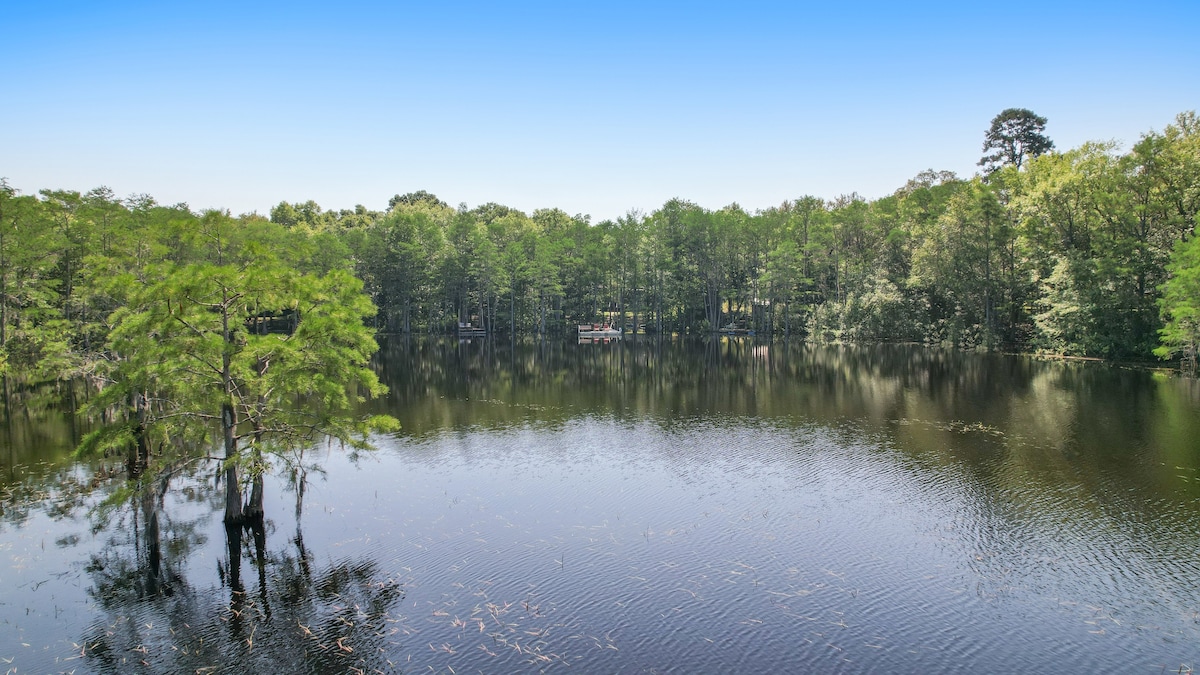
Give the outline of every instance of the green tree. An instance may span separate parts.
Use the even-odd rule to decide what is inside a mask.
[[[90,223],[83,217],[84,197],[74,190],[40,190],[43,200],[43,212],[58,235],[60,250],[58,258],[60,275],[62,282],[59,288],[61,309],[64,319],[75,329],[83,327],[75,289],[82,275],[81,260],[89,245]],[[80,335],[83,330],[73,330],[73,334]]]
[[[336,214],[332,212],[325,212],[314,200],[309,200],[303,203],[291,204],[285,201],[272,208],[270,212],[270,221],[288,228],[302,228],[307,232],[318,232],[327,228],[335,218]]]
[[[4,179],[0,179],[0,373],[3,377],[6,393],[10,376],[17,374],[32,381],[57,379],[69,375],[69,328],[62,318],[60,292],[62,281],[59,271],[62,248],[58,232],[43,225],[45,204],[34,197],[20,195]]]
[[[87,435],[79,452],[141,446],[146,471],[169,473],[181,463],[207,458],[207,440],[215,434],[223,451],[226,523],[244,520],[241,469],[248,469],[254,484],[245,516],[262,517],[261,477],[267,453],[309,444],[323,437],[332,437],[357,448],[366,447],[368,432],[395,427],[394,419],[377,417],[357,419],[353,416],[356,400],[386,391],[366,363],[377,347],[362,320],[375,312],[359,281],[339,269],[322,276],[299,273],[282,264],[267,242],[244,240],[234,220],[219,211],[205,214],[196,233],[210,259],[182,265],[166,263],[152,269],[144,286],[130,276],[129,303],[111,316],[109,385],[95,403],[101,408],[135,401],[134,412],[121,421]],[[260,330],[268,319],[285,315],[290,318],[286,332]]]
[[[1021,108],[1010,108],[1004,110],[993,119],[984,139],[983,150],[987,154],[979,161],[979,165],[985,167],[985,172],[990,173],[1002,166],[1011,165],[1019,169],[1027,158],[1037,157],[1054,149],[1053,142],[1043,133],[1047,120],[1027,109]]]
[[[792,329],[792,307],[801,293],[801,289],[812,281],[804,277],[802,272],[804,263],[802,251],[795,239],[789,237],[782,240],[769,254],[765,278],[771,290],[771,300],[783,304],[784,317],[783,328],[785,337],[790,337]]]
[[[424,190],[417,190],[419,191],[407,193],[403,195],[397,194],[390,198],[388,204],[388,212],[394,211],[398,205],[408,206],[423,205],[443,209],[450,208],[447,203],[439,199],[435,195]]]
[[[632,209],[617,219],[613,234],[613,242],[617,279],[617,303],[619,316],[624,317],[628,309],[630,313],[631,324],[636,332],[640,324],[641,317],[644,313],[645,284],[644,263],[643,257],[639,254],[645,244],[647,219],[638,211]]]
[[[445,223],[454,217],[454,212],[448,208],[417,204],[411,206],[399,205],[365,231],[365,240],[358,253],[359,275],[365,282],[379,309],[383,329],[411,333],[417,326],[430,321],[430,304],[441,295],[434,287],[439,269],[448,255]]]
[[[526,269],[532,290],[537,300],[537,333],[542,336],[548,332],[547,323],[556,307],[561,307],[563,290],[562,270],[570,252],[574,250],[574,240],[567,236],[576,220],[560,209],[539,209],[532,214],[531,218],[534,228],[526,232],[525,248],[528,262]]]
[[[1193,237],[1177,245],[1169,266],[1170,276],[1163,286],[1159,303],[1164,326],[1160,331],[1161,345],[1153,351],[1159,357],[1165,359],[1180,357],[1183,370],[1195,375],[1197,368],[1197,355],[1200,348],[1200,237]]]
[[[526,325],[522,306],[531,286],[530,273],[531,263],[525,243],[536,238],[534,224],[522,213],[514,211],[489,222],[488,228],[489,237],[497,251],[496,287],[498,293],[508,295],[509,329],[515,333],[520,326]]]

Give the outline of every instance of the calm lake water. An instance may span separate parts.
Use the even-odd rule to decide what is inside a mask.
[[[400,417],[404,431],[378,440],[378,451],[353,462],[339,448],[317,447],[304,456],[307,480],[280,475],[268,483],[266,529],[227,538],[211,466],[156,487],[100,520],[88,508],[124,481],[103,478],[120,466],[74,465],[66,455],[83,430],[71,423],[65,392],[27,393],[7,411],[0,459],[0,670],[25,673],[474,672],[1174,673],[1200,666],[1200,385],[1146,370],[896,346],[822,347],[737,340],[685,341],[630,339],[609,343],[393,340],[385,343],[378,364],[392,393],[371,407]]]

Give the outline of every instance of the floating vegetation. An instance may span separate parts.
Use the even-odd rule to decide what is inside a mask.
[[[965,434],[970,433],[980,433],[996,437],[1002,437],[1006,435],[1004,431],[995,427],[978,422],[966,422],[958,420],[953,420],[948,422],[903,418],[899,418],[892,421],[895,425],[904,426],[917,425],[948,432]]]

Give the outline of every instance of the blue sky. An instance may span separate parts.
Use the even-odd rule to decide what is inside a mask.
[[[68,2],[24,3],[6,8],[0,51],[0,174],[19,190],[112,188],[120,195],[147,192],[163,203],[266,213],[277,202],[315,200],[324,208],[384,208],[390,195],[424,189],[452,204],[498,202],[528,211],[551,206],[602,220],[636,209],[647,212],[678,196],[714,209],[735,201],[751,211],[810,193],[828,199],[856,191],[870,199],[889,194],[925,168],[974,174],[989,119],[1006,107],[1027,107],[1048,118],[1047,132],[1061,150],[1092,140],[1117,140],[1127,147],[1146,131],[1160,130],[1180,112],[1200,108],[1200,3],[1189,1],[1057,3],[1016,1],[1003,3],[551,2],[332,3]]]

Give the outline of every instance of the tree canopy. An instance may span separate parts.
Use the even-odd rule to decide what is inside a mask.
[[[369,432],[394,428],[391,418],[355,417],[356,400],[386,392],[366,363],[378,347],[362,320],[375,312],[358,279],[342,268],[323,273],[304,272],[281,261],[278,247],[288,239],[277,227],[237,222],[221,211],[203,213],[181,237],[191,254],[184,260],[163,259],[130,269],[106,281],[110,293],[123,301],[107,318],[109,330],[92,373],[101,388],[91,405],[94,411],[126,410],[85,438],[79,452],[109,452],[129,448],[133,473],[170,474],[180,464],[210,457],[206,437],[219,437],[226,484],[226,522],[241,522],[244,512],[240,473],[247,470],[254,487],[245,506],[250,517],[262,517],[262,478],[267,454],[281,455],[329,436],[354,447],[366,447]]]
[[[813,340],[895,340],[1129,359],[1182,355],[1176,347],[1192,260],[1188,253],[1200,207],[1200,122],[1188,112],[1124,150],[1111,143],[1088,143],[1059,153],[1044,133],[1045,119],[1027,110],[1011,108],[996,115],[986,141],[988,173],[966,178],[943,171],[923,171],[891,194],[871,201],[851,193],[831,200],[805,195],[753,213],[735,204],[712,211],[680,197],[658,208],[596,223],[551,207],[528,213],[499,203],[455,207],[423,190],[394,195],[385,210],[326,210],[314,202],[279,203],[267,217],[193,212],[184,204],[165,206],[142,194],[120,199],[103,186],[85,193],[49,189],[27,196],[0,182],[0,366],[11,381],[81,377],[107,383],[112,361],[152,351],[112,342],[132,315],[155,310],[152,301],[172,297],[171,311],[181,311],[170,285],[240,263],[261,297],[230,321],[277,325],[321,278],[355,282],[372,305],[355,319],[365,331],[451,333],[464,321],[494,333],[562,334],[578,323],[607,320],[644,331],[705,334],[728,328]],[[221,257],[213,253],[218,229],[223,246]]]
[[[1007,108],[994,117],[985,135],[983,150],[987,154],[979,161],[979,165],[985,167],[986,173],[991,173],[1003,166],[1013,166],[1020,169],[1026,160],[1040,156],[1054,149],[1054,144],[1044,133],[1047,120],[1027,109],[1021,108]]]

